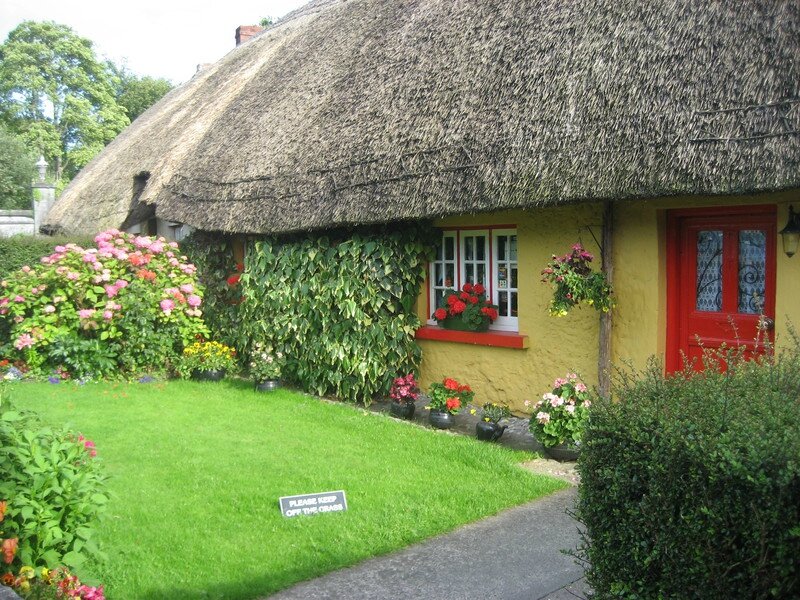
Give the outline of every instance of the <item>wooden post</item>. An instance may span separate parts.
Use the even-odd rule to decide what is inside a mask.
[[[608,397],[610,393],[611,367],[611,342],[613,309],[601,314],[600,320],[598,366],[598,374],[599,392],[604,397]],[[613,221],[614,215],[612,202],[606,200],[603,205],[601,244],[601,270],[604,274],[609,285],[613,287],[613,265],[612,261],[613,239]]]

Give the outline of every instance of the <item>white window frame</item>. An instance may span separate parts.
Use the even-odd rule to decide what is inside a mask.
[[[517,307],[519,307],[519,270],[518,266],[519,258],[519,240],[516,229],[496,229],[492,231],[492,268],[493,276],[491,289],[492,293],[491,299],[492,303],[499,306],[499,300],[500,292],[517,292]],[[511,279],[511,273],[509,268],[508,277],[508,287],[501,289],[499,285],[499,278],[500,268],[498,243],[501,236],[517,236],[517,261],[510,261],[510,257],[502,263],[507,266],[511,266],[512,262],[517,266],[517,288],[510,287]],[[518,317],[508,316],[499,316],[494,322],[491,327],[493,329],[509,331],[518,331]],[[509,313],[510,311],[510,298],[509,300]]]
[[[450,261],[444,261],[444,237],[454,238],[455,258],[455,279],[451,288],[459,291],[466,280],[465,251],[465,237],[479,235],[485,236],[486,240],[485,252],[487,297],[494,305],[498,305],[499,293],[498,285],[497,236],[504,235],[517,235],[518,244],[519,240],[517,229],[512,227],[494,228],[489,225],[480,229],[446,229],[442,231],[442,257],[437,256],[429,265],[428,272],[429,292],[428,297],[429,317],[426,323],[431,326],[437,326],[437,321],[431,317],[437,307],[436,292],[444,287],[436,285],[436,263],[443,264]],[[499,317],[490,326],[490,331],[506,331],[515,332],[519,331],[518,317]],[[518,288],[506,288],[510,291],[516,291],[519,303],[519,293]],[[473,260],[473,265],[479,261]]]

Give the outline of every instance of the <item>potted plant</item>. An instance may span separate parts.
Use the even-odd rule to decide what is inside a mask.
[[[483,285],[467,283],[463,286],[461,291],[451,290],[445,290],[442,302],[434,312],[432,316],[441,327],[448,329],[479,332],[488,330],[489,326],[498,316],[497,306],[493,305],[485,296],[485,289]]]
[[[275,351],[273,345],[268,343],[256,342],[253,346],[250,357],[249,367],[251,374],[255,382],[255,390],[263,392],[271,391],[280,387],[280,379],[285,362],[285,355],[280,351]]]
[[[439,429],[449,429],[454,423],[454,415],[474,399],[474,393],[468,385],[463,385],[451,378],[444,378],[442,382],[432,384],[429,391],[429,404],[426,408],[430,409],[429,420],[432,426]]]
[[[532,409],[529,429],[543,446],[546,454],[557,460],[576,460],[582,435],[589,418],[590,396],[586,386],[581,382],[575,373],[568,373],[565,378],[557,378],[553,385],[552,392],[544,394],[541,400],[532,404],[528,401],[524,404]]]
[[[235,359],[236,353],[234,349],[222,343],[213,341],[198,340],[184,349],[178,367],[179,373],[184,377],[190,377],[197,380],[210,381],[218,381],[224,378],[227,371],[233,370],[235,366]]]
[[[396,417],[406,419],[412,419],[415,411],[415,401],[419,398],[420,390],[412,372],[403,377],[398,377],[393,380],[392,386],[390,392],[391,403],[390,404],[390,414]]]
[[[568,254],[561,256],[552,255],[552,259],[542,272],[542,282],[551,283],[554,287],[554,295],[549,308],[550,314],[554,316],[565,316],[573,306],[583,302],[603,312],[608,312],[613,306],[612,291],[604,274],[591,269],[589,265],[595,257],[586,251],[580,243],[576,243]]]
[[[476,438],[483,441],[498,441],[508,426],[498,424],[501,419],[510,417],[511,413],[507,405],[494,403],[485,403],[481,409],[482,413],[481,419],[476,425]],[[471,413],[476,414],[477,410],[473,409]]]

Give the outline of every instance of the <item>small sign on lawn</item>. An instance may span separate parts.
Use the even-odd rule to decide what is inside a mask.
[[[348,509],[344,490],[336,491],[280,497],[279,502],[283,516],[288,517],[293,517],[301,515],[311,515],[325,513],[340,512]]]

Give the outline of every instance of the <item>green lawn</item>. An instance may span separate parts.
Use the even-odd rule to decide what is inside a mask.
[[[12,402],[19,407],[35,409],[50,423],[66,423],[94,441],[109,475],[113,497],[107,518],[100,528],[100,546],[110,556],[107,562],[87,568],[82,575],[104,582],[109,599],[144,598],[254,598],[375,555],[386,553],[564,487],[562,482],[530,474],[516,465],[525,455],[467,438],[423,429],[360,409],[283,390],[259,395],[243,382],[218,383],[171,382],[143,384],[17,384],[12,387]],[[350,510],[342,513],[284,519],[278,507],[279,496],[345,489]]]

